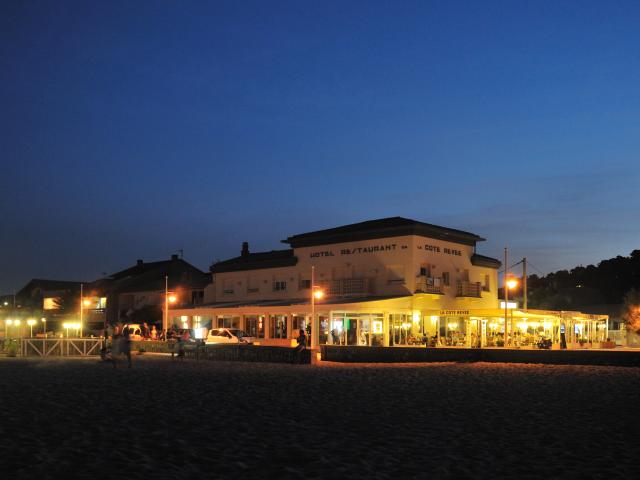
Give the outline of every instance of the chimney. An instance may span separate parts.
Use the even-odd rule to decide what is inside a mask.
[[[143,265],[143,260],[141,259],[137,259],[136,265],[139,266]]]
[[[241,256],[245,257],[249,255],[249,245],[246,241],[242,243],[242,245]]]
[[[172,254],[171,256],[171,260],[177,260],[179,259],[177,254]]]

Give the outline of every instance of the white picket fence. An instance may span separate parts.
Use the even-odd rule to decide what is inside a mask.
[[[88,356],[99,355],[103,341],[103,339],[97,338],[79,338],[75,339],[57,338],[46,339],[38,338],[22,338],[20,341],[20,350],[17,355],[24,356],[39,356],[43,357],[62,356]]]

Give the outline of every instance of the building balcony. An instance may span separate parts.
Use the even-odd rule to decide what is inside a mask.
[[[416,282],[415,293],[425,293],[443,295],[442,284],[442,279],[438,277],[416,276]]]
[[[480,298],[482,289],[480,282],[458,281],[457,284],[457,290],[456,297],[469,297]]]
[[[349,279],[343,279],[323,281],[316,282],[319,287],[329,296],[365,295],[370,293],[370,279],[366,278],[353,278]]]

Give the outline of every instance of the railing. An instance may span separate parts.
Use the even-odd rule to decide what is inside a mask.
[[[443,294],[442,287],[442,281],[440,277],[435,277],[417,276],[416,279],[416,287],[415,292],[420,293]]]
[[[458,281],[457,284],[457,292],[456,296],[461,297],[481,297],[481,286],[480,282]]]
[[[353,278],[351,279],[342,279],[317,282],[319,287],[324,290],[327,295],[332,296],[339,296],[359,294],[366,294],[370,293],[370,282],[368,278]]]
[[[55,338],[46,339],[26,338],[20,340],[20,350],[19,355],[24,356],[39,356],[43,357],[52,356],[86,356],[99,355],[104,340],[100,338],[81,338],[77,339]]]

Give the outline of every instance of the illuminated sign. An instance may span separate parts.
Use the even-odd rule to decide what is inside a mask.
[[[440,315],[443,316],[468,315],[469,315],[469,310],[440,310]]]
[[[518,308],[517,303],[518,302],[507,302],[506,308],[509,309],[514,309]],[[500,303],[500,308],[503,309],[505,308],[505,303],[506,302],[502,301]]]
[[[383,332],[383,322],[378,320],[379,321],[373,321],[373,333],[376,334],[382,334]]]
[[[361,247],[345,248],[341,249],[339,253],[341,255],[348,255],[368,253],[373,253],[395,251],[398,244],[393,244],[385,244]],[[336,256],[332,250],[312,252],[309,254],[310,258],[329,257]],[[406,249],[407,245],[401,245],[400,249]]]
[[[418,249],[423,249],[431,252],[448,254],[449,255],[462,256],[462,251],[445,247],[441,247],[436,245],[425,244],[424,246],[418,246]]]

